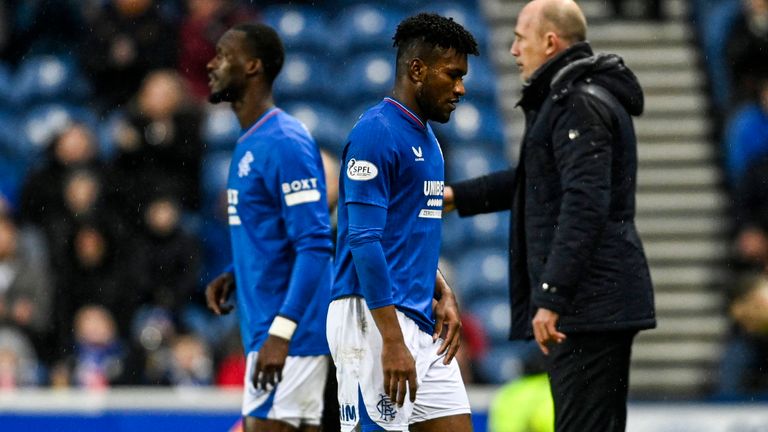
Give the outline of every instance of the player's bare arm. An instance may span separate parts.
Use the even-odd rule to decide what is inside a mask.
[[[235,289],[235,281],[233,273],[229,272],[225,272],[217,277],[207,285],[205,293],[207,307],[217,315],[224,315],[229,313],[235,306],[229,303],[230,296]]]
[[[413,357],[405,344],[394,306],[391,305],[370,310],[382,338],[383,345],[381,357],[384,380],[385,392],[391,400],[396,402],[398,406],[403,406],[407,392],[411,402],[415,402],[417,389],[416,369]]]
[[[289,350],[289,340],[275,335],[270,334],[260,349],[252,380],[255,387],[267,390],[271,388],[282,380],[282,373]]]
[[[435,296],[436,302],[434,307],[435,319],[435,330],[432,338],[435,340],[442,336],[444,340],[438,350],[438,355],[446,354],[443,360],[443,364],[449,364],[455,356],[460,347],[461,341],[461,330],[462,326],[458,304],[455,295],[440,271],[438,270],[436,275],[435,288]]]

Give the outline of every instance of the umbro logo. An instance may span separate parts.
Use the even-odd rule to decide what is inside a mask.
[[[423,154],[421,147],[416,148],[412,146],[412,148],[411,146],[413,152],[416,157],[415,161],[424,161]]]

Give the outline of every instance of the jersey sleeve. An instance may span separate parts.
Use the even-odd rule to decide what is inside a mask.
[[[348,146],[345,152],[342,179],[345,190],[345,203],[356,203],[388,208],[390,195],[390,181],[394,176],[396,172],[397,155],[393,148],[393,140],[390,132],[382,119],[376,117],[360,123],[355,127],[350,135]]]
[[[330,223],[325,188],[325,182],[319,152],[311,138],[299,136],[277,144],[269,177],[270,186],[276,190],[281,201],[281,211],[288,237],[296,254],[294,266],[285,300],[278,313],[297,322],[302,318],[311,297],[316,290],[324,288],[316,285],[323,280],[322,273],[330,264],[332,245]]]

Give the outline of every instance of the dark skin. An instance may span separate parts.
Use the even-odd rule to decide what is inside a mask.
[[[405,52],[398,69],[398,74],[392,96],[411,110],[425,123],[429,120],[446,123],[459,100],[465,93],[463,78],[468,69],[466,54],[460,54],[452,49],[422,49],[415,47]],[[415,401],[418,388],[415,362],[404,341],[394,305],[370,310],[383,341],[381,360],[384,377],[384,390],[398,406],[402,406],[407,395],[411,402]],[[436,277],[436,297],[441,298],[433,303],[436,317],[435,340],[445,330],[445,340],[438,350],[439,355],[445,353],[444,363],[449,364],[458,350],[461,326],[455,297],[440,273]],[[470,415],[456,415],[426,421],[411,425],[410,430],[421,432],[436,432],[445,431],[468,432],[472,430]]]
[[[246,49],[245,34],[237,30],[230,30],[221,37],[217,45],[217,54],[207,65],[212,95],[210,100],[214,103],[224,101],[230,102],[242,128],[247,128],[253,124],[269,109],[274,106],[271,83],[265,78],[262,61],[250,55]],[[289,340],[269,335],[260,350],[252,379],[254,386],[265,390],[270,389],[282,380],[282,371],[289,351]],[[208,308],[218,315],[228,314],[234,306],[228,302],[236,287],[233,273],[223,273],[206,286],[206,300]],[[244,422],[245,432],[319,432],[319,427],[303,425],[298,429],[285,422],[246,417]]]

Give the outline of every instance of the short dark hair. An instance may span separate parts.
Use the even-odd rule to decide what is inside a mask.
[[[397,59],[399,60],[408,48],[412,46],[414,42],[429,44],[432,48],[437,47],[445,49],[453,49],[462,54],[479,55],[478,45],[473,35],[462,26],[451,18],[447,18],[434,13],[421,13],[405,19],[398,25],[394,38],[393,46],[398,48]]]
[[[246,46],[249,55],[262,61],[266,78],[271,85],[281,70],[284,62],[285,54],[282,42],[277,32],[271,27],[265,24],[259,23],[254,23],[250,24],[239,24],[232,29],[245,33]]]

